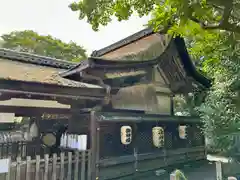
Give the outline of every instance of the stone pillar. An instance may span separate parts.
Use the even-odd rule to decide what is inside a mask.
[[[235,177],[228,177],[228,179],[226,180],[237,180],[237,178]]]
[[[222,180],[222,165],[220,161],[217,161],[216,164],[216,172],[217,180]]]
[[[170,175],[170,180],[177,180],[176,177],[175,171],[174,173],[173,171]]]

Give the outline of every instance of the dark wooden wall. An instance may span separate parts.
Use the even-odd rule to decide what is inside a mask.
[[[168,150],[182,148],[188,148],[200,146],[204,146],[204,138],[198,125],[194,124],[188,124],[189,126],[188,131],[188,135],[187,139],[180,139],[179,137],[178,128],[179,124],[171,122],[158,124],[154,122],[142,122],[137,124],[133,123],[101,123],[100,132],[100,158],[102,159],[106,158],[113,157],[128,155],[132,155],[136,147],[139,154],[148,153],[159,152],[159,153],[163,151],[163,149]],[[153,145],[152,136],[152,128],[157,125],[163,127],[164,127],[165,139],[165,146],[162,148],[157,148]],[[122,145],[120,138],[120,129],[122,125],[127,125],[132,127],[133,131],[133,139],[131,145]]]

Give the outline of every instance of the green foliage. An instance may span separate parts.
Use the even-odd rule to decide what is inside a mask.
[[[187,180],[187,179],[183,172],[177,169],[178,170],[175,170],[176,179],[179,180]]]
[[[190,21],[198,23],[202,28],[207,29],[222,29],[234,32],[240,32],[239,19],[239,11],[240,3],[238,0],[232,1],[234,0],[225,1],[227,0],[80,0],[69,5],[72,11],[79,11],[80,13],[79,18],[82,19],[87,18],[87,20],[92,26],[94,30],[98,30],[99,25],[105,25],[111,21],[113,16],[117,17],[119,21],[123,20],[127,20],[134,12],[141,17],[142,16],[152,14],[153,17],[150,23],[157,30],[170,27],[180,28],[186,25]]]
[[[27,52],[45,56],[61,59],[71,61],[75,61],[77,62],[85,58],[86,58],[86,51],[80,46],[73,42],[67,43],[65,43],[58,39],[54,38],[50,35],[46,36],[39,35],[39,34],[33,31],[29,30],[24,30],[26,31],[15,31],[8,34],[5,34],[0,37],[4,40],[2,47],[5,48],[17,50],[24,52]]]
[[[194,115],[199,114],[204,123],[204,127],[203,130],[206,136],[211,141],[210,148],[231,156],[236,156],[240,151],[239,131],[240,127],[240,56],[239,52],[240,48],[239,35],[231,32],[219,31],[220,30],[208,31],[204,30],[197,24],[191,22],[193,29],[187,24],[185,28],[181,28],[180,33],[186,37],[188,41],[188,48],[191,55],[202,72],[213,80],[211,89],[206,92],[197,91],[192,94],[179,98],[181,99],[176,102],[181,103],[177,106],[188,115]]]
[[[198,116],[199,114],[198,112],[195,108],[201,105],[206,96],[206,90],[195,90],[194,92],[186,94],[181,94],[175,95],[174,100],[174,111],[175,115],[186,116]]]
[[[225,38],[220,38],[218,44],[219,51],[215,50],[216,56],[213,50],[212,55],[218,61],[212,61],[211,58],[205,60],[207,61],[210,72],[214,78],[213,86],[209,92],[207,97],[205,101],[198,109],[203,120],[205,124],[204,130],[206,134],[211,141],[214,148],[219,150],[223,153],[233,156],[240,151],[239,146],[240,141],[238,140],[239,136],[240,122],[240,98],[239,94],[240,90],[240,56],[239,52],[240,44],[237,37],[232,34],[231,35],[224,33]],[[218,60],[216,57],[218,56]]]

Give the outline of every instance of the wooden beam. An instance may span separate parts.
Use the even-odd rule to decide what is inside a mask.
[[[10,98],[12,99],[1,101],[0,99],[0,105],[11,106],[24,107],[28,107],[49,108],[59,108],[70,109],[71,107],[71,105],[69,104],[62,104],[56,101],[52,100],[42,100],[30,99],[14,98]]]
[[[121,113],[109,112],[100,112],[95,115],[99,116],[98,121],[103,122],[115,123],[118,122],[132,122],[136,123],[145,122],[166,122],[171,123],[169,122],[180,123],[197,123],[201,124],[200,118],[198,117],[180,116],[162,115],[155,114],[151,114],[133,113],[127,111],[129,110],[125,110],[125,112],[122,111]]]
[[[35,95],[31,94],[32,95],[26,94],[19,94],[9,93],[5,92],[7,93],[2,93],[2,95],[0,95],[0,101],[2,101],[9,100],[13,98],[17,98],[31,100],[31,99],[36,100],[44,100],[57,101],[58,103],[70,105],[79,106],[76,108],[80,109],[88,107],[92,107],[96,105],[97,104],[101,103],[102,99],[98,100],[94,99],[71,99],[64,97],[65,98],[60,97],[46,96],[42,96],[38,94]]]
[[[18,94],[33,95],[45,96],[47,97],[52,96],[60,98],[81,99],[96,99],[96,100],[104,98],[106,93],[105,92],[106,90],[102,88],[95,88],[77,87],[73,87],[61,86],[49,84],[44,84],[33,82],[18,81],[12,80],[0,80],[0,93]]]
[[[28,107],[10,106],[0,105],[0,112],[10,113],[14,113],[18,116],[31,116],[42,115],[44,113],[62,114],[68,114],[73,113],[73,111],[72,109],[58,108],[46,108],[32,107]]]
[[[57,98],[48,96],[35,95],[21,94],[6,93],[8,92],[3,93],[2,91],[2,94],[0,96],[0,100],[8,100],[12,98],[30,99],[41,100],[52,100],[56,101],[60,100],[64,102],[64,101],[71,102],[74,100],[70,100],[66,98],[59,98],[61,99]],[[64,103],[67,104],[71,104],[69,103]]]

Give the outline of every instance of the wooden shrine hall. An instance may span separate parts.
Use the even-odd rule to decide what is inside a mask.
[[[103,106],[97,110],[90,111],[91,140],[92,162],[92,177],[101,179],[116,179],[133,178],[140,174],[154,173],[155,170],[176,164],[205,159],[204,137],[201,131],[201,123],[199,117],[187,116],[189,117],[174,115],[174,104],[173,99],[176,94],[186,94],[195,91],[201,91],[211,86],[210,81],[197,71],[187,51],[184,40],[179,37],[173,38],[161,33],[156,33],[149,29],[145,29],[114,44],[93,53],[91,57],[72,68],[61,73],[60,76],[70,80],[91,84],[98,86],[107,87],[110,96]]]
[[[145,29],[114,44],[93,53],[91,57],[77,64],[56,59],[8,50],[0,48],[0,113],[13,113],[17,116],[26,116],[31,117],[38,127],[37,137],[40,146],[44,142],[39,139],[49,133],[56,132],[56,141],[50,143],[49,148],[54,147],[61,151],[58,142],[65,131],[72,134],[87,135],[87,148],[91,153],[91,163],[90,168],[92,180],[98,179],[102,180],[132,178],[145,173],[154,174],[155,170],[176,164],[200,160],[205,158],[204,137],[201,133],[201,123],[199,117],[187,116],[175,116],[173,99],[176,94],[183,94],[195,91],[200,91],[210,87],[210,81],[196,70],[189,56],[183,39],[178,37],[172,38],[164,34],[156,33],[149,29]],[[62,130],[55,124],[62,124],[66,129]]]

